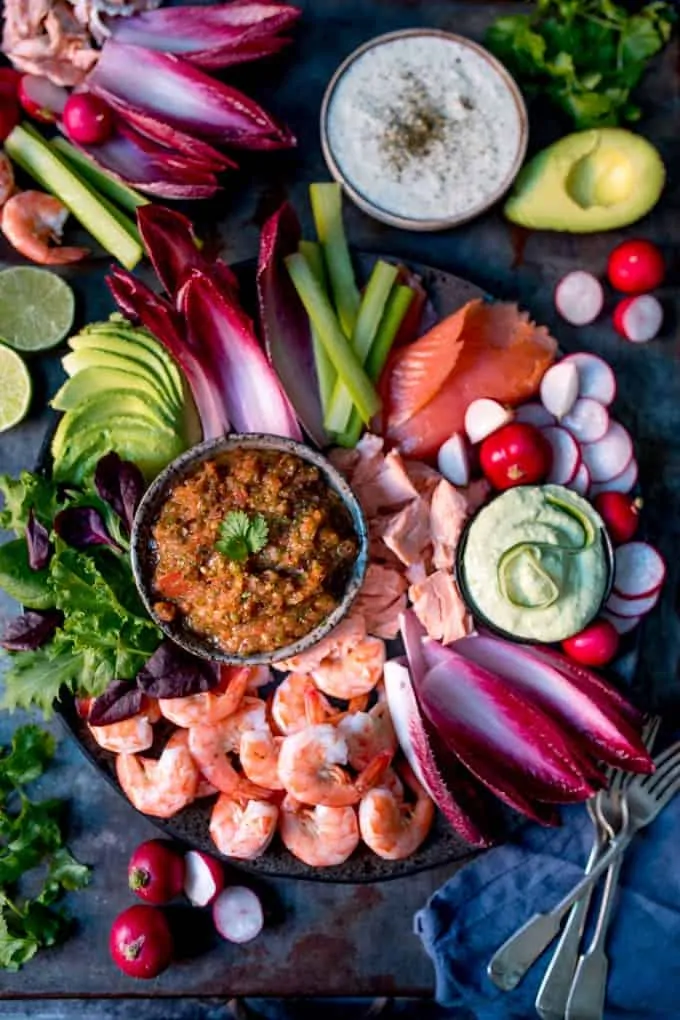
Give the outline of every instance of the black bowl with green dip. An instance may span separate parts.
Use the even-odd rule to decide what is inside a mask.
[[[579,632],[598,615],[611,589],[614,569],[613,550],[603,520],[587,500],[563,486],[548,484],[540,486],[517,486],[503,492],[479,510],[466,527],[458,547],[456,569],[461,594],[473,615],[491,629],[505,637],[517,640],[549,644],[561,641]]]

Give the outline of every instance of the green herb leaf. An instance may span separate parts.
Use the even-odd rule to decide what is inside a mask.
[[[22,535],[27,524],[31,508],[42,523],[49,528],[60,505],[56,484],[41,475],[23,471],[17,480],[7,475],[0,475],[0,492],[4,498],[4,506],[0,513],[0,528],[15,531],[18,535]]]
[[[53,757],[55,749],[55,738],[50,734],[32,723],[19,728],[14,733],[10,752],[0,759],[0,785],[5,786],[24,786],[40,777]]]
[[[244,562],[250,555],[258,552],[266,545],[269,531],[268,524],[262,515],[258,514],[250,518],[244,511],[230,511],[221,523],[219,529],[219,538],[215,544],[218,551],[228,558],[237,562]]]
[[[0,913],[0,966],[10,971],[17,971],[24,964],[35,955],[39,947],[39,941],[33,936],[23,937],[11,934],[4,913]]]
[[[53,644],[34,651],[19,652],[11,656],[12,664],[5,676],[5,688],[0,707],[9,710],[38,708],[47,719],[52,715],[54,703],[58,698],[63,687],[74,692],[80,686],[86,686],[86,676],[84,668],[85,658],[83,654],[75,654],[72,647],[60,651]]]

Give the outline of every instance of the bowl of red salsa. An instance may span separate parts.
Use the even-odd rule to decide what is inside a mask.
[[[346,615],[364,580],[368,555],[367,527],[358,500],[344,479],[320,452],[290,439],[262,434],[236,434],[204,442],[175,459],[151,484],[137,511],[131,537],[131,560],[136,583],[148,612],[165,635],[193,654],[231,664],[267,664],[299,654],[320,640]]]

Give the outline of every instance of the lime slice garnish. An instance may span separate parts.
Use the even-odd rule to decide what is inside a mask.
[[[28,412],[32,391],[31,379],[27,367],[17,353],[7,347],[0,344],[0,378],[3,382],[0,386],[0,432],[4,431],[19,423]]]
[[[68,284],[57,275],[47,270],[31,267],[11,267],[0,272],[0,336],[7,345],[22,352],[35,352],[53,347],[66,337],[72,328],[74,315],[74,295]]]

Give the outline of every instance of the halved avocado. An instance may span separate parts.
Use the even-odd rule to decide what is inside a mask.
[[[166,379],[159,374],[155,367],[150,367],[147,363],[132,356],[127,345],[124,353],[98,347],[85,345],[73,350],[62,359],[62,365],[67,374],[72,377],[91,368],[104,372],[110,369],[130,374],[143,379],[151,386],[162,392],[169,407],[175,408],[177,416],[181,414],[182,406],[174,390]]]
[[[59,457],[55,457],[53,475],[56,481],[81,484],[92,475],[100,458],[107,452],[116,451],[122,459],[133,461],[141,470],[148,482],[154,479],[165,466],[177,457],[184,449],[184,444],[178,435],[159,433],[145,425],[125,419],[111,419],[108,425],[93,425],[78,432],[67,440]]]
[[[51,406],[57,410],[68,411],[76,409],[79,405],[95,396],[112,391],[126,392],[138,397],[147,403],[155,415],[159,416],[168,427],[175,428],[178,423],[178,411],[175,405],[170,405],[165,392],[161,387],[149,381],[149,377],[119,369],[96,366],[78,372],[66,381],[51,401]]]
[[[137,356],[142,357],[142,351],[145,351],[159,361],[163,367],[164,377],[179,400],[183,398],[183,387],[182,376],[175,362],[163,345],[145,329],[131,326],[126,320],[113,314],[108,321],[90,324],[81,331],[80,336],[109,337],[134,344],[141,350]]]
[[[73,410],[65,413],[56,429],[52,442],[52,455],[56,461],[62,457],[65,445],[72,441],[77,442],[78,433],[93,426],[119,431],[124,435],[127,428],[134,424],[140,424],[161,440],[178,438],[177,433],[166,425],[160,416],[153,413],[148,404],[134,394],[121,390],[112,390],[93,396]]]
[[[657,150],[644,138],[627,130],[616,128],[603,128],[570,134],[539,153],[521,170],[504,209],[506,217],[513,222],[531,229],[549,229],[577,233],[597,232],[622,227],[635,222],[652,209],[661,195],[665,180],[665,167]]]

